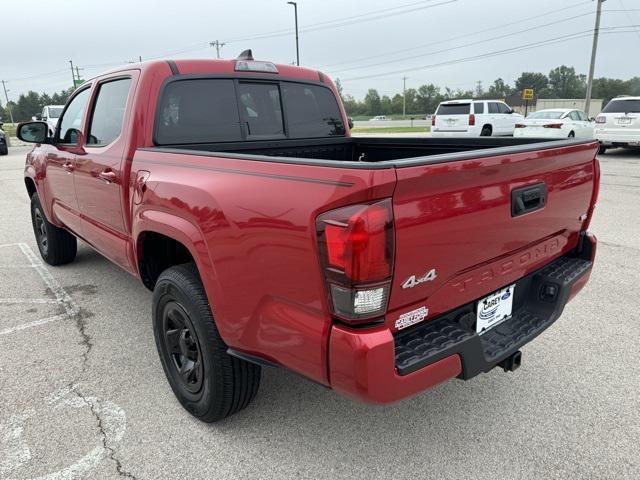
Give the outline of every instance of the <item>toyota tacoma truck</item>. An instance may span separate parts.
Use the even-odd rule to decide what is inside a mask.
[[[26,157],[25,180],[38,247],[45,262],[55,266],[73,261],[79,238],[152,290],[152,319],[156,345],[169,384],[184,408],[202,421],[217,421],[246,407],[256,395],[263,365],[284,367],[351,398],[378,404],[398,401],[453,378],[468,379],[497,367],[513,372],[521,363],[521,348],[552,324],[590,276],[597,242],[588,229],[598,194],[597,140],[555,140],[500,138],[351,138],[348,118],[332,80],[317,70],[254,60],[249,51],[236,59],[156,61],[123,67],[93,78],[78,88],[69,100],[51,138],[45,122],[26,122],[17,128],[21,140],[36,144]]]

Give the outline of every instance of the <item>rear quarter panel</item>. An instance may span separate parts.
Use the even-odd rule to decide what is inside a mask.
[[[137,235],[147,228],[153,230],[152,220],[163,217],[162,224],[172,223],[171,216],[179,218],[183,225],[172,225],[173,230],[190,230],[185,240],[196,258],[218,328],[223,339],[232,348],[273,361],[327,385],[326,354],[328,334],[331,321],[316,248],[315,221],[319,213],[339,206],[391,196],[396,179],[393,169],[371,171],[263,162],[161,152],[150,150],[138,150],[133,161],[133,170],[151,171],[142,205],[134,207],[133,221]]]

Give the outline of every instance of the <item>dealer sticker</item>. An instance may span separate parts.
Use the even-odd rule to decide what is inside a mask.
[[[481,300],[477,304],[477,313],[476,332],[481,334],[505,320],[511,317],[515,284],[513,284],[490,295]]]
[[[401,315],[400,316],[395,323],[395,328],[399,330],[410,326],[420,322],[426,318],[428,314],[428,308],[425,306],[421,306],[420,308],[407,312]]]

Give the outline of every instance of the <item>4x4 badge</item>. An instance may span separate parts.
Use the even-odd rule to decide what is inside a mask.
[[[437,277],[436,269],[432,269],[417,279],[415,274],[408,278],[402,285],[403,289],[411,288],[421,283],[432,281]]]

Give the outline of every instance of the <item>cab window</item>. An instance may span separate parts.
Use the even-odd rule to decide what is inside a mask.
[[[110,144],[120,135],[129,91],[131,84],[131,79],[128,78],[105,82],[100,85],[94,107],[88,134],[87,141],[87,146],[102,146]]]
[[[76,144],[81,130],[87,104],[89,97],[90,88],[85,88],[72,99],[59,122],[60,127],[57,139],[59,144]]]

